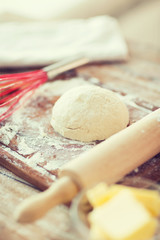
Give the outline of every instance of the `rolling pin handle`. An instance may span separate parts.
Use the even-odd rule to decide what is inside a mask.
[[[14,215],[14,219],[18,222],[23,223],[27,223],[32,222],[42,217],[53,207],[59,204],[69,202],[75,197],[79,190],[77,185],[73,181],[70,177],[66,176],[60,179],[56,182],[52,184],[50,188],[43,192],[26,199],[16,210]]]

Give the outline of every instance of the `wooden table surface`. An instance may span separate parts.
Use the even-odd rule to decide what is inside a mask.
[[[126,94],[130,94],[130,99],[135,105],[128,105],[131,116],[131,124],[144,116],[148,113],[160,107],[160,51],[146,46],[142,46],[136,43],[129,44],[130,56],[127,63],[101,64],[91,64],[76,70],[76,76],[88,79],[92,78],[99,79],[102,87],[104,83],[106,87],[118,93],[125,98]],[[0,169],[0,197],[1,201],[0,208],[0,240],[17,240],[21,239],[28,240],[32,239],[47,240],[70,240],[74,239],[78,240],[78,236],[74,229],[69,213],[69,208],[63,205],[55,207],[42,219],[34,223],[25,225],[16,223],[13,217],[13,213],[17,205],[24,199],[34,194],[47,187],[52,183],[52,179],[50,176],[46,175],[47,179],[51,179],[47,184],[34,186],[30,183],[36,183],[33,181],[25,181],[21,173],[19,174],[21,178],[18,177],[9,171],[13,169],[11,165],[5,165],[4,159],[6,159],[3,150],[4,145],[2,134],[1,136],[1,142],[0,155],[2,167]],[[159,154],[139,168],[134,170],[130,175],[136,175],[148,178],[158,183],[160,182],[160,154]],[[11,147],[15,146],[15,142],[11,144],[7,146],[13,148]],[[57,172],[56,171],[49,173],[53,175]],[[7,167],[9,170],[3,168],[3,166]],[[11,151],[17,151],[16,148]],[[41,183],[42,179],[38,182]]]

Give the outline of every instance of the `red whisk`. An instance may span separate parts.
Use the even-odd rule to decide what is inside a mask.
[[[37,88],[48,80],[52,80],[55,76],[68,70],[72,69],[89,62],[87,58],[74,57],[51,65],[39,70],[32,71],[28,72],[11,74],[6,74],[0,75],[0,108],[3,108],[4,112],[0,114],[0,122],[12,115],[12,113],[16,111],[23,103],[34,91]]]

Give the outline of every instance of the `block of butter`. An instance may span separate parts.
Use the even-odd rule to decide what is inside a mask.
[[[140,201],[138,201],[130,189],[124,188],[103,204],[93,210],[89,215],[89,221],[91,225],[91,235],[93,236],[95,232],[95,238],[97,235],[97,240],[104,239],[115,240],[143,240],[150,239],[154,234],[155,230],[157,226],[157,220],[153,217],[151,215]],[[99,239],[98,238],[99,235]]]
[[[101,182],[91,189],[87,191],[87,197],[89,201],[94,208],[99,206],[101,205],[110,199],[123,189],[127,189],[131,190],[137,200],[139,200],[148,210],[154,216],[158,216],[160,213],[160,196],[158,191],[154,190],[145,189],[132,187],[129,187],[122,185],[115,184],[109,187],[105,182]]]

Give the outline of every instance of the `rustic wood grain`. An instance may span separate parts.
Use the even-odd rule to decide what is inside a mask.
[[[13,172],[18,176],[34,185],[40,189],[44,190],[45,189],[49,187],[52,182],[53,184],[53,180],[48,177],[43,175],[39,173],[37,175],[37,171],[27,165],[23,162],[13,156],[6,151],[2,148],[1,147],[0,152],[1,165],[5,167],[12,172]],[[39,187],[39,182],[41,183]],[[30,177],[31,176],[33,177]]]
[[[97,143],[86,144],[76,141],[71,141],[62,137],[58,134],[54,132],[50,124],[50,120],[52,107],[60,95],[56,96],[53,90],[53,96],[49,96],[43,91],[38,91],[27,104],[9,119],[1,123],[0,136],[0,141],[1,145],[0,150],[1,165],[9,169],[22,178],[33,184],[42,190],[48,187],[54,180],[57,175],[59,168],[66,163],[88,149],[92,148]],[[70,74],[60,76],[65,79],[70,76],[83,77],[86,81],[93,82],[98,85],[111,90],[117,93],[127,105],[130,113],[130,124],[134,123],[149,113],[160,107],[160,56],[155,49],[148,49],[132,43],[130,46],[130,56],[127,62],[107,63],[94,63],[77,69]],[[160,157],[158,154],[154,159],[150,160],[143,166],[136,170],[132,173],[147,177],[160,182]],[[17,122],[17,116],[23,117],[21,121]],[[23,142],[26,146],[23,150],[21,147]],[[40,133],[40,124],[43,134]],[[57,146],[57,141],[59,145]]]
[[[70,240],[79,239],[73,229],[73,224],[71,221],[68,207],[64,206],[58,206],[53,209],[40,220],[31,224],[20,224],[15,221],[13,217],[13,214],[16,206],[21,203],[24,199],[34,194],[38,194],[38,191],[23,183],[16,181],[12,178],[9,177],[9,172],[5,171],[5,174],[0,174],[0,195],[1,199],[0,216],[0,240],[29,240],[33,239],[46,240]],[[0,166],[0,172],[3,172],[3,170]]]

